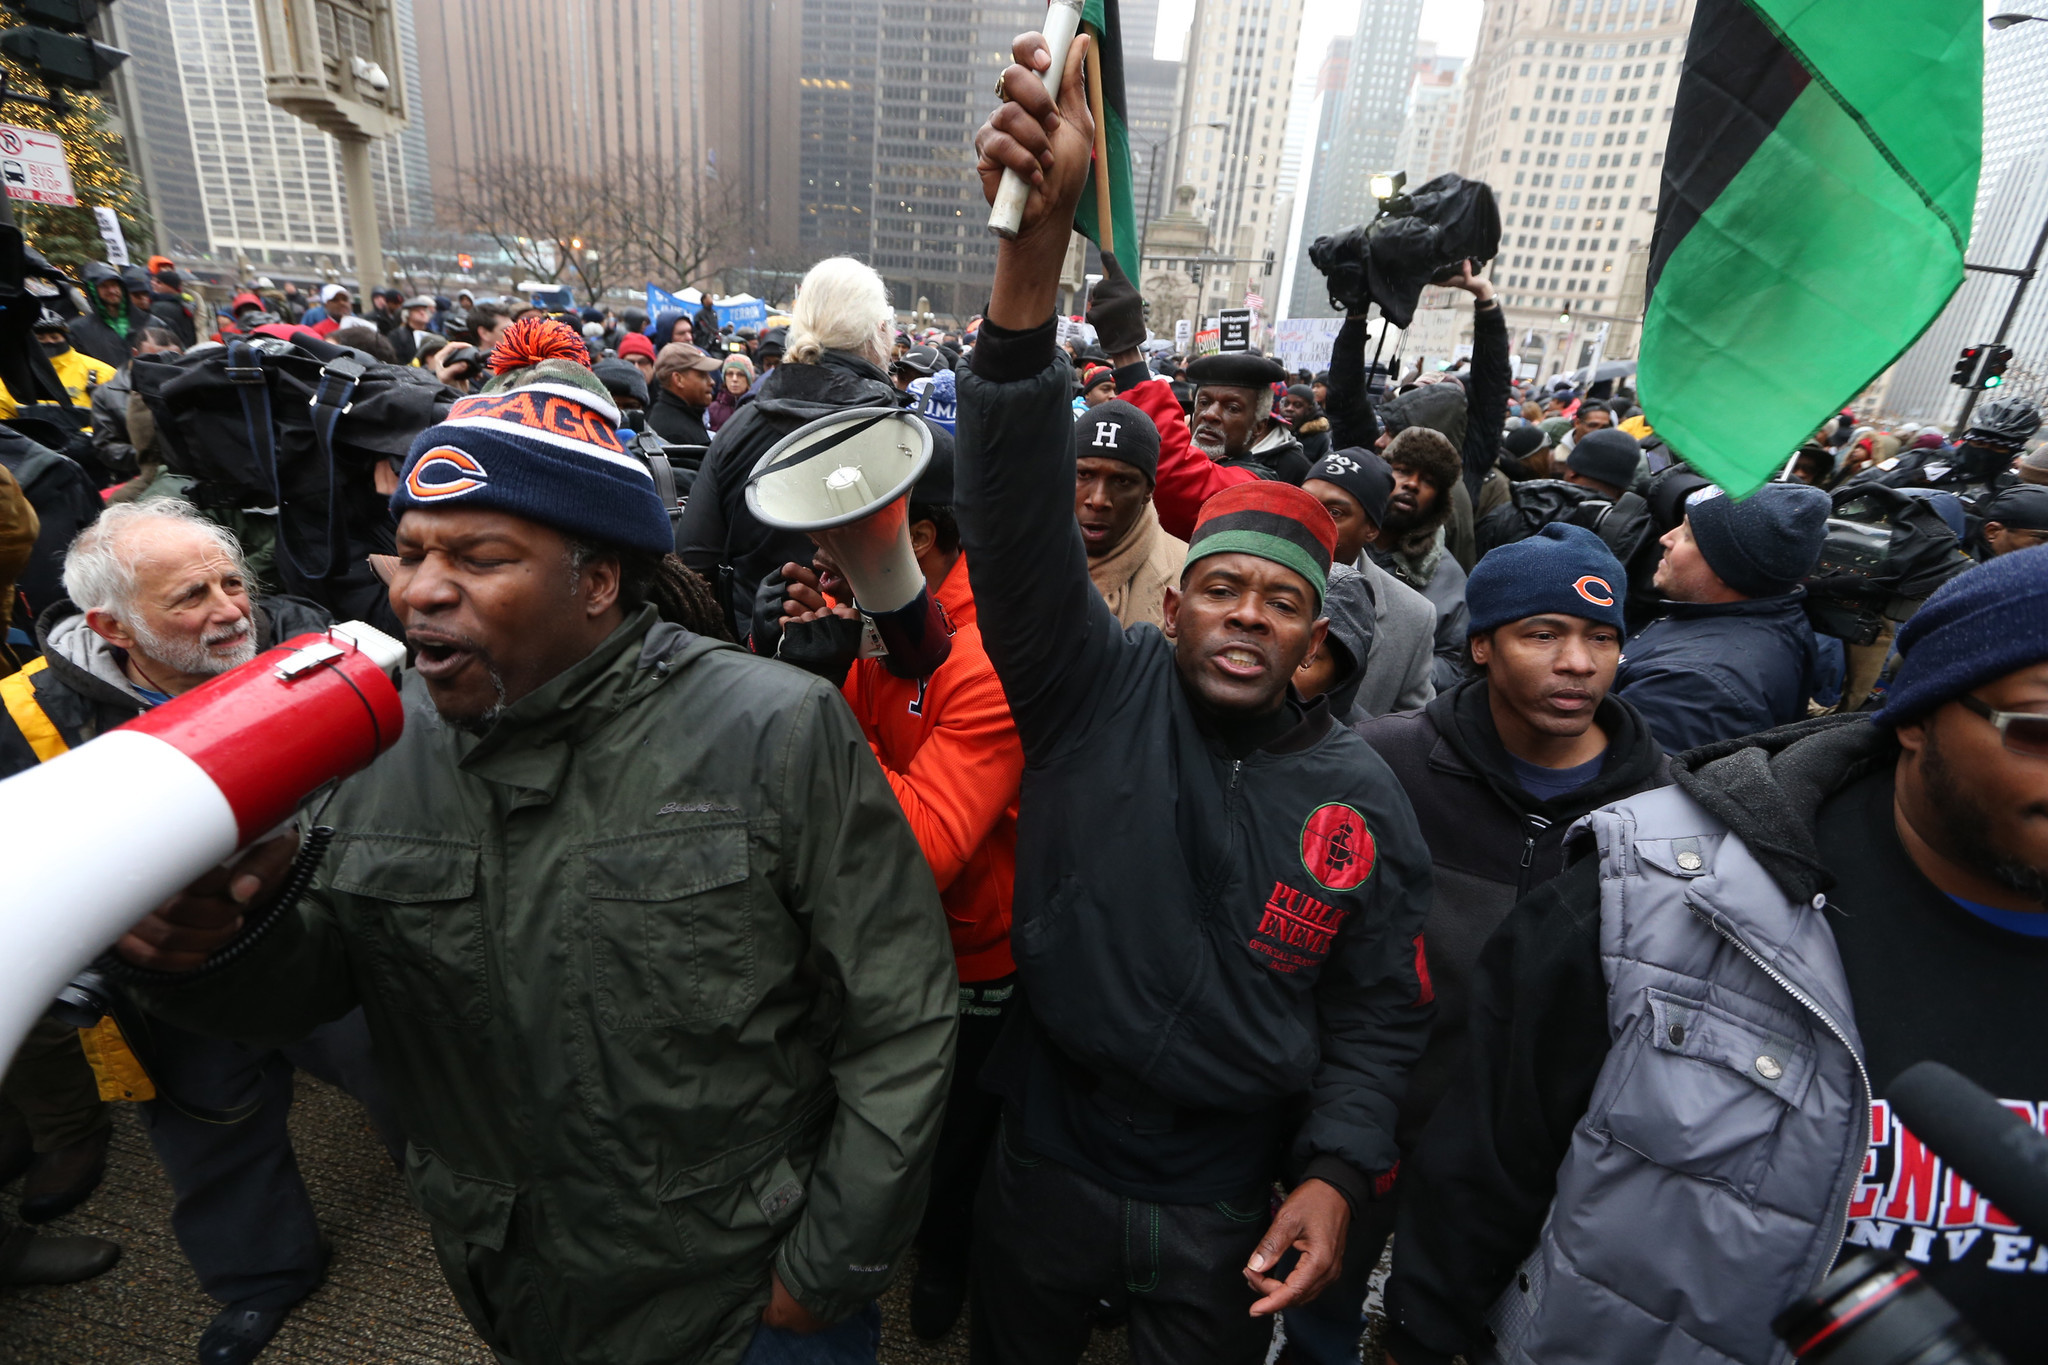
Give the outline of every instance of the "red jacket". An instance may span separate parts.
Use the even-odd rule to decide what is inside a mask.
[[[1145,411],[1158,429],[1161,444],[1153,500],[1161,525],[1169,535],[1189,541],[1201,506],[1211,497],[1229,487],[1258,479],[1250,470],[1218,465],[1192,443],[1186,418],[1167,381],[1157,378],[1144,381],[1116,395]]]
[[[858,660],[842,690],[899,800],[936,880],[962,983],[994,980],[1014,972],[1009,942],[1015,872],[1017,807],[1024,757],[1004,693],[983,647],[964,557],[956,562],[937,594],[955,629],[948,660],[926,680],[897,678],[876,658]]]

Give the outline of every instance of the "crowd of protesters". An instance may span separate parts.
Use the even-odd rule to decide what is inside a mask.
[[[2048,1359],[2048,1230],[2020,1230],[1918,1143],[1881,1098],[1906,1066],[1938,1059],[2048,1127],[2048,1027],[2033,997],[2048,961],[2048,460],[2025,398],[1980,403],[1961,437],[1831,418],[1760,488],[1724,491],[1661,439],[1625,382],[1515,381],[1505,319],[1479,261],[1447,276],[1473,302],[1470,361],[1398,375],[1366,362],[1367,318],[1348,318],[1318,374],[1252,352],[1170,355],[1112,255],[1063,351],[1053,308],[1092,145],[1078,42],[1055,106],[1029,34],[975,143],[985,191],[1013,169],[1036,189],[969,327],[909,333],[868,265],[822,260],[766,328],[721,328],[715,311],[559,313],[503,300],[250,286],[216,316],[184,297],[174,265],[91,269],[34,333],[75,414],[69,427],[10,395],[0,428],[0,776],[24,771],[361,606],[292,549],[293,506],[226,497],[180,398],[213,369],[302,354],[355,384],[342,541],[409,650],[404,737],[322,809],[332,840],[302,901],[264,917],[298,854],[297,834],[264,842],[138,924],[101,964],[124,1004],[94,1028],[46,1016],[0,1087],[0,1183],[23,1181],[0,1231],[0,1284],[69,1283],[114,1265],[113,1243],[32,1230],[89,1200],[104,1175],[114,1103],[135,1102],[175,1195],[173,1231],[217,1314],[195,1346],[204,1365],[253,1360],[328,1267],[285,1122],[298,1069],[361,1100],[424,1217],[456,1301],[501,1362],[874,1362],[882,1292],[907,1274],[911,1330],[937,1341],[965,1315],[977,1365],[1065,1365],[1116,1324],[1140,1365],[1359,1360],[1369,1314],[1390,1361],[1782,1361],[1772,1319],[1856,1247],[1897,1251],[2015,1365]],[[901,497],[907,546],[951,643],[926,669],[881,647],[828,540],[764,521],[748,485],[770,451],[808,425],[877,409],[923,426],[931,457]]]

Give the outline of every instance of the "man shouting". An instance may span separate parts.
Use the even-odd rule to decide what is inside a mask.
[[[498,378],[416,439],[393,499],[399,563],[389,592],[419,661],[405,679],[406,727],[399,744],[340,790],[322,818],[337,831],[312,892],[226,965],[185,977],[262,916],[283,860],[260,848],[239,872],[173,900],[122,942],[123,958],[152,972],[149,1005],[189,1029],[284,1041],[362,1005],[383,1079],[407,1133],[406,1175],[453,1293],[500,1360],[527,1365],[727,1365],[743,1359],[872,1361],[878,1324],[872,1305],[915,1231],[945,1098],[955,1027],[954,967],[931,874],[857,723],[827,683],[721,643],[722,615],[703,583],[669,557],[670,522],[645,467],[624,454],[608,392],[578,360],[582,344],[558,322],[514,322],[491,357]]]
[[[1054,292],[1091,151],[1082,70],[1086,39],[1075,40],[1056,111],[1039,78],[1048,60],[1039,34],[1018,39],[1003,106],[977,136],[985,192],[1012,168],[1036,186],[1020,234],[1000,247],[992,297],[960,394],[955,500],[984,637],[1024,746],[1012,946],[1023,994],[985,1075],[1004,1097],[1003,1125],[976,1213],[975,1357],[1020,1365],[1076,1361],[1103,1304],[1128,1309],[1133,1359],[1186,1365],[1263,1360],[1273,1312],[1312,1297],[1336,1275],[1352,1210],[1391,1186],[1397,1099],[1432,1017],[1420,935],[1430,896],[1429,859],[1400,786],[1365,743],[1292,693],[1288,681],[1325,636],[1322,601],[1336,530],[1320,502],[1284,482],[1243,482],[1210,498],[1196,519],[1178,586],[1165,590],[1162,627],[1122,627],[1090,583],[1085,545],[1074,519],[1069,365],[1055,347]],[[1268,1202],[1276,1180],[1290,1191],[1276,1215]]]

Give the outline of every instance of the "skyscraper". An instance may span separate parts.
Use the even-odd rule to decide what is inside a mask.
[[[1408,186],[1418,186],[1442,174],[1457,169],[1462,153],[1463,58],[1438,54],[1435,43],[1419,43],[1402,130],[1390,168],[1405,172]]]
[[[1303,162],[1312,169],[1296,196],[1300,229],[1288,268],[1286,316],[1319,316],[1327,311],[1327,295],[1320,276],[1307,261],[1304,248],[1316,235],[1312,227],[1321,221],[1328,158],[1340,124],[1350,64],[1351,36],[1341,35],[1332,39],[1318,72],[1314,87],[1313,133],[1303,153]]]
[[[2024,23],[1986,35],[1983,163],[1967,259],[1974,263],[2021,269],[2048,220],[2048,151],[2040,132],[2048,123],[2048,27]],[[1972,272],[1943,313],[1894,368],[1884,392],[1883,412],[1898,418],[1947,424],[1958,414],[1965,391],[1947,382],[1962,348],[1991,341],[2018,282],[2007,276]],[[2015,353],[2006,378],[2006,390],[2048,402],[2048,288],[2037,278],[2024,300],[2005,342]]]
[[[1153,56],[1158,24],[1159,0],[1126,0],[1120,5],[1126,94],[1125,114],[1134,171],[1134,201],[1140,229],[1148,218],[1164,212],[1171,201],[1171,140],[1175,129],[1181,70],[1179,60],[1159,60]]]
[[[1305,257],[1313,238],[1371,220],[1377,208],[1369,187],[1373,173],[1392,170],[1405,117],[1408,90],[1413,70],[1423,0],[1362,0],[1353,36],[1350,61],[1338,121],[1326,151],[1319,151],[1312,177],[1315,195],[1301,232],[1292,303],[1295,316],[1332,316],[1319,274]]]
[[[1195,188],[1194,212],[1208,220],[1212,254],[1196,304],[1202,316],[1242,305],[1246,293],[1277,294],[1279,279],[1265,263],[1264,254],[1275,204],[1301,20],[1302,0],[1197,0],[1183,68],[1173,184]]]
[[[1693,0],[1489,0],[1469,81],[1463,173],[1493,185],[1503,218],[1503,249],[1491,272],[1521,358],[1547,375],[1586,364],[1601,330],[1607,357],[1634,355],[1641,319],[1615,315],[1630,253],[1646,246],[1654,228],[1663,159]]]
[[[110,36],[131,53],[116,87],[135,146],[131,151],[151,200],[160,245],[176,258],[228,261],[241,252],[258,268],[313,271],[331,260],[351,265],[340,158],[331,136],[267,103],[256,10],[247,0],[126,0],[109,11]],[[426,132],[419,117],[416,83],[410,127],[372,145],[372,171],[383,232],[426,222],[433,212]],[[400,80],[418,80],[414,0],[393,0]]]

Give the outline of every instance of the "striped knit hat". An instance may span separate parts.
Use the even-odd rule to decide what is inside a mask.
[[[1222,553],[1243,553],[1262,558],[1298,573],[1312,585],[1320,605],[1337,541],[1335,524],[1319,500],[1295,486],[1278,482],[1261,480],[1238,484],[1216,494],[1201,506],[1185,559],[1188,567],[1201,557]]]
[[[661,555],[673,551],[673,531],[646,465],[626,448],[617,431],[619,411],[603,384],[545,329],[564,332],[577,354],[588,354],[569,327],[549,320],[522,333],[524,319],[509,329],[490,358],[497,375],[488,391],[458,399],[442,422],[428,428],[414,441],[390,504],[395,516],[415,508],[477,508],[507,512],[591,542]]]

